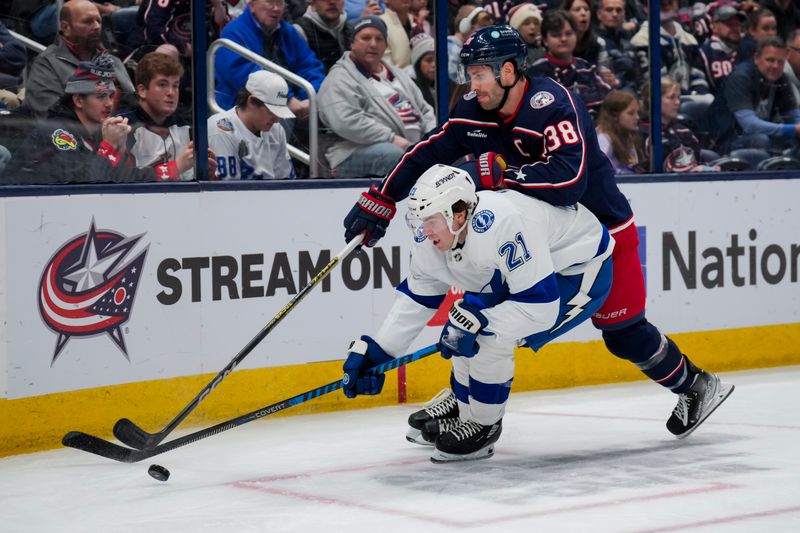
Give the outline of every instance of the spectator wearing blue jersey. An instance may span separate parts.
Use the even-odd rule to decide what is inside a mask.
[[[715,94],[719,91],[725,79],[729,76],[738,60],[739,48],[742,41],[742,26],[746,20],[745,14],[730,5],[723,5],[715,9],[712,13],[712,35],[700,48],[701,66],[704,72],[710,90]]]
[[[550,77],[564,86],[575,94],[579,95],[591,112],[596,115],[603,100],[611,88],[600,76],[596,66],[579,57],[574,56],[577,37],[577,24],[572,16],[568,12],[560,10],[546,12],[543,19],[542,28],[542,36],[547,52],[542,59],[535,62],[528,71],[529,75],[534,76]]]
[[[724,88],[714,101],[711,108],[712,130],[717,132],[717,149],[721,152],[739,148],[757,148],[772,151],[781,151],[790,147],[797,147],[800,136],[800,114],[789,82],[783,71],[788,49],[780,37],[769,37],[760,42],[753,62],[739,64],[726,81]]]
[[[284,0],[251,0],[244,12],[224,28],[221,37],[229,39],[286,68],[307,80],[318,91],[324,78],[324,68],[322,63],[310,49],[305,41],[291,24],[281,19],[285,5]],[[237,93],[245,84],[249,75],[262,68],[228,49],[221,49],[216,56],[215,67],[216,99],[221,107],[228,109],[234,106]],[[304,89],[290,87],[288,107],[300,118],[308,116],[309,105],[308,96]]]

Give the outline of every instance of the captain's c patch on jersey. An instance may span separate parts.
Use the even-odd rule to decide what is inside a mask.
[[[495,216],[492,211],[485,209],[473,215],[472,222],[472,226],[473,230],[477,233],[483,233],[489,229],[492,225],[495,219]]]
[[[551,104],[555,101],[555,97],[550,92],[544,91],[539,91],[531,98],[530,102],[532,109],[541,109]]]

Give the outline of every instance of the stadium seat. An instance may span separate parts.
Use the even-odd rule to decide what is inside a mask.
[[[751,164],[744,160],[730,156],[725,156],[709,163],[708,164],[712,166],[718,166],[721,171],[727,172],[751,170],[753,168]]]
[[[735,158],[743,160],[748,162],[753,169],[762,161],[769,157],[769,153],[765,150],[757,148],[740,148],[731,151],[728,155]]]
[[[710,128],[708,112],[710,106],[710,102],[692,100],[681,102],[679,113],[685,120],[687,124],[693,126],[692,131],[702,143],[707,139],[710,133]]]
[[[786,156],[776,156],[764,160],[759,163],[756,170],[795,170],[800,169],[800,160]]]

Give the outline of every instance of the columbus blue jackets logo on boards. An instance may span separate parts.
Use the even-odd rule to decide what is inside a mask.
[[[531,98],[530,102],[532,109],[541,109],[553,103],[555,100],[554,96],[550,93],[546,91],[539,91]]]
[[[121,327],[129,318],[145,260],[148,246],[142,246],[140,241],[143,234],[129,238],[110,230],[96,230],[93,219],[88,231],[73,238],[60,247],[44,268],[39,287],[38,295],[40,315],[49,329],[58,335],[51,363],[52,366],[71,337],[91,337],[107,333],[129,361]]]
[[[492,211],[488,210],[482,210],[474,215],[472,219],[472,227],[474,231],[478,233],[482,233],[488,230],[492,225],[495,219],[495,216]]]

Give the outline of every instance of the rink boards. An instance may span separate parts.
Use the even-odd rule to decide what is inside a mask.
[[[184,187],[176,194],[157,187],[115,188],[87,194],[41,195],[30,193],[0,198],[4,227],[0,241],[0,319],[0,455],[56,447],[63,433],[76,428],[107,437],[115,420],[126,415],[150,430],[161,429],[343,246],[341,221],[364,183],[338,188],[267,188],[227,189],[225,185]],[[664,331],[674,336],[697,363],[719,371],[800,363],[800,305],[799,276],[800,180],[781,178],[708,181],[646,181],[621,184],[635,209],[648,292],[648,317]],[[378,248],[348,258],[280,323],[187,421],[190,426],[225,419],[338,379],[348,341],[377,329],[394,296],[393,287],[407,275],[410,236],[401,203],[397,218]],[[592,326],[584,325],[535,355],[525,349],[518,354],[515,391],[641,379],[638,371],[608,354]],[[290,410],[286,414],[423,400],[445,385],[449,366],[439,358],[429,358],[389,377],[384,394],[377,398],[349,402],[338,392]],[[436,340],[437,320],[411,346],[412,351]]]

